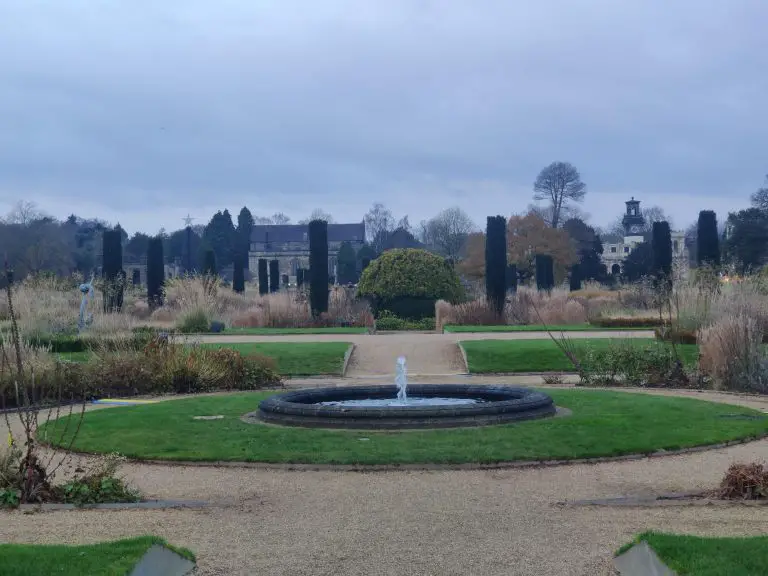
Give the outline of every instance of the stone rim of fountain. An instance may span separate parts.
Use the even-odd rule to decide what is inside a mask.
[[[457,405],[362,407],[321,405],[317,402],[370,398],[396,398],[399,390],[397,386],[365,386],[318,388],[293,391],[273,396],[262,401],[258,411],[245,415],[246,421],[257,421],[288,426],[357,429],[404,429],[461,427],[499,424],[555,416],[556,409],[552,398],[545,393],[521,387],[454,384],[408,384],[408,393],[420,397],[451,397],[481,399],[481,403]]]

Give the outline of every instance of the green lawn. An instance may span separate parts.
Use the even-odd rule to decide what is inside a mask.
[[[554,333],[565,332],[606,331],[621,331],[652,330],[648,328],[636,328],[604,327],[592,325],[588,323],[581,324],[561,325],[546,326],[538,325],[450,325],[444,326],[444,332],[449,333],[468,333],[491,332],[542,332],[548,330]]]
[[[649,532],[638,536],[633,543],[646,541],[664,563],[680,576],[754,576],[768,574],[768,536],[712,538]]]
[[[81,429],[74,444],[76,450],[88,452],[118,452],[132,458],[201,461],[248,461],[345,464],[484,463],[520,460],[567,459],[653,452],[662,448],[668,450],[758,436],[768,433],[768,418],[750,409],[693,399],[633,394],[615,391],[573,389],[547,391],[559,406],[571,409],[573,415],[504,425],[473,428],[387,432],[311,429],[244,423],[240,416],[258,409],[258,403],[272,393],[256,392],[171,400],[149,405],[111,408],[86,413]],[[193,420],[200,415],[223,415],[220,420]],[[39,432],[40,439],[46,442],[46,425]],[[47,426],[65,426],[63,419]]]
[[[224,334],[231,335],[241,334],[242,335],[294,335],[305,334],[309,335],[328,334],[364,334],[368,333],[368,329],[364,327],[328,327],[326,328],[230,328],[225,330]]]
[[[574,368],[571,362],[551,339],[541,339],[539,340],[480,340],[459,342],[467,354],[469,373],[514,373],[537,372],[573,372]],[[607,347],[617,340],[595,338],[570,341],[578,353],[584,353],[587,348]],[[692,366],[697,362],[698,349],[697,345],[679,345],[678,349],[685,363]],[[638,346],[669,346],[667,344],[648,339],[629,339],[625,341]]]
[[[259,343],[213,344],[202,344],[203,347],[222,348],[231,348],[244,353],[258,353],[276,359],[278,372],[285,376],[341,375],[343,367],[344,357],[351,344],[343,342],[261,342]]]
[[[278,373],[284,376],[341,375],[345,354],[351,344],[342,342],[264,342],[266,343],[202,344],[203,347],[221,348],[223,347],[235,349],[243,353],[258,353],[276,359]],[[85,352],[63,353],[58,355],[61,359],[76,362],[83,362],[87,361],[91,352]]]
[[[156,544],[167,546],[186,558],[194,562],[195,556],[188,550],[171,547],[161,538],[147,536],[136,538],[84,546],[0,544],[0,575],[19,576],[48,576],[53,574],[65,576],[123,576],[129,573],[138,561],[150,547]]]

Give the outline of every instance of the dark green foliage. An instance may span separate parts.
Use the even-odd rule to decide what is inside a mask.
[[[508,264],[506,268],[506,285],[507,291],[514,293],[517,292],[518,284],[518,272],[516,264]]]
[[[131,262],[139,262],[144,256],[148,254],[150,237],[149,235],[139,232],[135,232],[126,243],[124,249],[124,256],[126,261]]]
[[[282,274],[281,277],[281,283],[284,287],[288,287],[289,283],[289,275],[287,274]]]
[[[720,263],[720,252],[719,237],[717,227],[717,219],[715,211],[701,211],[699,214],[697,228],[697,262],[698,266],[709,266],[715,268],[719,267]]]
[[[269,261],[269,286],[270,292],[275,292],[279,291],[280,287],[279,261],[275,259]]]
[[[489,217],[487,219],[485,254],[485,262],[486,298],[498,315],[502,315],[505,302],[507,281],[506,276],[507,272],[506,219],[502,216]]]
[[[238,237],[230,214],[227,209],[222,212],[217,212],[206,227],[204,233],[204,239],[214,252],[219,266],[224,267],[232,263],[238,242]]]
[[[738,266],[740,273],[747,273],[760,267],[768,258],[768,212],[755,208],[752,208],[729,214],[728,225],[730,233],[725,243],[726,253],[731,261]]]
[[[384,253],[370,264],[362,274],[358,287],[358,295],[369,300],[377,316],[385,309],[402,318],[417,319],[427,316],[434,316],[434,305],[436,300],[443,299],[453,303],[461,301],[464,297],[464,291],[456,273],[445,265],[443,258],[424,250],[416,249],[394,249]]]
[[[369,245],[365,244],[358,250],[357,255],[357,259],[361,264],[361,269],[361,270],[365,268],[362,264],[366,259],[369,262],[373,260],[377,257],[377,254],[373,248]]]
[[[259,294],[262,296],[268,294],[269,290],[268,265],[268,260],[261,258],[258,261],[258,274]]]
[[[339,284],[352,284],[356,283],[358,279],[357,270],[357,257],[351,243],[347,242],[342,242],[339,248],[337,259],[338,280]]]
[[[384,311],[376,320],[376,331],[435,331],[435,317],[425,316],[419,320],[412,320],[399,317],[388,311]],[[431,312],[434,313],[434,307]]]
[[[537,254],[535,257],[536,281],[538,291],[539,290],[551,290],[554,286],[554,264],[552,256],[548,255]]]
[[[579,264],[573,264],[570,271],[569,282],[569,286],[571,291],[577,291],[581,289],[581,282],[582,280],[581,276],[581,272]]]
[[[124,286],[121,276],[123,263],[122,238],[122,229],[115,229],[103,231],[102,248],[103,257],[102,262],[102,273],[104,281],[104,311],[108,313],[120,310]]]
[[[296,274],[296,284],[298,288],[302,287],[304,283],[305,270],[302,268],[298,268]]]
[[[317,316],[328,311],[329,291],[328,256],[328,239],[327,222],[323,220],[311,220],[308,226],[310,250],[309,262],[310,268],[310,304],[313,316]]]
[[[149,239],[147,250],[147,294],[150,307],[157,307],[162,306],[163,297],[164,267],[163,238],[159,236]]]
[[[650,243],[644,242],[635,246],[628,256],[624,259],[623,266],[623,271],[625,279],[630,282],[637,282],[652,274],[653,266],[653,251]]]
[[[217,276],[217,261],[216,256],[214,250],[209,248],[205,250],[203,258],[203,274],[207,276]]]
[[[371,260],[367,258],[363,258],[361,262],[361,272],[365,270],[368,266],[370,264]]]
[[[235,259],[233,271],[233,281],[232,283],[233,291],[239,293],[244,293],[245,289],[245,262],[242,254],[239,254]]]
[[[672,249],[671,230],[667,221],[653,222],[652,235],[653,262],[652,269],[652,273],[655,282],[659,288],[671,286],[672,280]]]

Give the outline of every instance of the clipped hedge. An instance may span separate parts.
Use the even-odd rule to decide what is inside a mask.
[[[620,317],[612,318],[607,317],[603,318],[598,318],[590,321],[591,324],[597,327],[610,328],[646,328],[650,329],[657,328],[661,325],[668,325],[668,320],[662,319],[643,317]]]
[[[376,320],[376,331],[434,331],[436,328],[435,317],[426,317],[419,320],[410,320],[387,314]]]
[[[386,252],[369,264],[363,272],[358,287],[358,296],[369,300],[375,315],[380,316],[381,311],[387,310],[402,318],[417,319],[433,316],[435,302],[441,299],[453,303],[463,301],[465,294],[458,276],[442,257],[420,249],[394,249]]]
[[[668,342],[673,342],[677,344],[698,344],[698,331],[694,330],[674,328],[666,326],[668,327],[657,327],[654,332],[657,340]],[[768,334],[763,334],[763,343],[768,345]]]

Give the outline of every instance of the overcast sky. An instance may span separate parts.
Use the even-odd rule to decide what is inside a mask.
[[[283,211],[298,220],[320,206],[340,221],[359,221],[373,202],[382,201],[399,217],[408,213],[412,224],[454,204],[462,207],[480,224],[487,215],[520,213],[531,202],[533,181],[541,168],[555,160],[569,161],[579,169],[588,191],[583,207],[594,224],[604,224],[621,213],[629,196],[664,207],[678,229],[695,220],[700,209],[715,209],[722,220],[728,211],[743,207],[768,172],[768,3],[764,0],[344,0],[46,0],[0,0],[0,213],[22,198],[60,218],[72,213],[120,222],[127,230],[177,229],[188,212],[203,223],[218,209],[248,206],[257,216]]]

